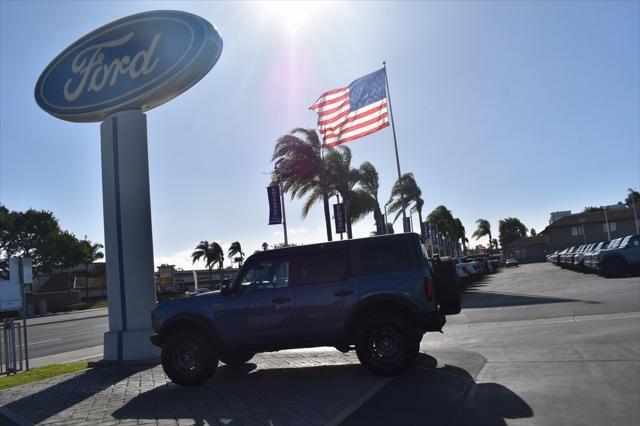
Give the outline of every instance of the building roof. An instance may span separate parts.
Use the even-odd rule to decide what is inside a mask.
[[[539,245],[546,245],[550,243],[548,235],[538,235],[534,237],[523,237],[516,240],[509,244],[506,248],[525,247],[529,247]]]
[[[560,227],[575,226],[581,224],[584,219],[584,224],[591,223],[601,223],[605,222],[605,213],[603,209],[595,212],[586,212],[568,215],[561,218],[547,226],[540,234],[546,234],[550,229]],[[611,209],[607,209],[606,214],[609,222],[626,219],[634,220],[634,213],[633,208],[625,207],[626,208]]]

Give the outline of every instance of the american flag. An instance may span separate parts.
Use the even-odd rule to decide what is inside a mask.
[[[385,77],[385,70],[383,68],[353,81],[349,86],[331,90],[321,95],[319,99],[309,108],[318,114],[318,130],[323,137],[326,145],[330,147],[354,140],[375,132],[389,125]]]

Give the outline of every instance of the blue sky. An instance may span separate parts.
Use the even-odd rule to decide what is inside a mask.
[[[64,228],[95,241],[103,242],[99,124],[75,124],[55,119],[38,108],[33,98],[34,83],[46,65],[69,44],[101,25],[133,13],[157,9],[178,9],[198,14],[215,24],[224,38],[224,49],[216,67],[198,84],[174,100],[148,112],[149,159],[155,263],[170,262],[187,268],[189,251],[203,238],[228,245],[238,239],[249,254],[264,242],[282,242],[281,226],[268,226],[267,184],[274,139],[295,127],[315,127],[315,114],[307,109],[323,91],[343,86],[387,62],[402,172],[413,172],[423,191],[426,212],[443,203],[464,223],[470,239],[477,218],[488,218],[497,235],[498,219],[514,216],[540,232],[548,222],[549,212],[622,201],[627,187],[640,187],[640,3],[631,1],[505,2],[366,2],[293,6],[289,4],[183,2],[57,2],[1,1],[0,6],[0,202],[13,210],[32,208],[52,210]],[[376,165],[381,177],[380,199],[386,200],[396,175],[391,128],[350,143],[355,167],[366,160]],[[313,209],[307,220],[300,217],[301,201],[286,204],[292,243],[321,241],[325,238],[321,205]],[[353,227],[356,236],[367,236],[374,226],[372,216]]]

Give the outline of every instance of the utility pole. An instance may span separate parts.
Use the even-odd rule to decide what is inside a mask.
[[[583,243],[586,244],[586,238],[584,226],[584,219],[581,219],[580,222],[581,222],[582,230],[583,239]]]
[[[608,219],[607,212],[607,208],[608,207],[604,206],[604,211],[606,227],[607,231],[608,239],[609,243],[611,240],[610,231]]]

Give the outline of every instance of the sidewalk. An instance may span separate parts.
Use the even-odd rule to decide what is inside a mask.
[[[40,424],[89,425],[138,424],[181,425],[185,424],[210,425],[337,425],[346,419],[393,380],[372,375],[360,365],[354,353],[345,354],[330,349],[322,351],[303,351],[260,354],[244,366],[231,368],[221,364],[213,380],[204,386],[191,388],[180,387],[168,381],[161,367],[100,367],[6,390],[0,392],[0,409],[17,423],[10,423],[6,417],[3,422],[11,424]],[[453,350],[441,350],[437,360],[429,355],[421,355],[415,374],[440,374],[441,380],[456,382],[456,386],[451,388],[457,402],[461,402],[474,381],[470,378],[480,370],[483,360],[466,352],[457,353]],[[459,373],[460,368],[443,367],[446,359],[467,364],[469,372]],[[420,379],[422,384],[430,381]]]
[[[51,355],[35,358],[29,360],[30,366],[32,368],[56,364],[70,363],[80,361],[98,361],[102,359],[103,353],[103,345],[91,347]]]

